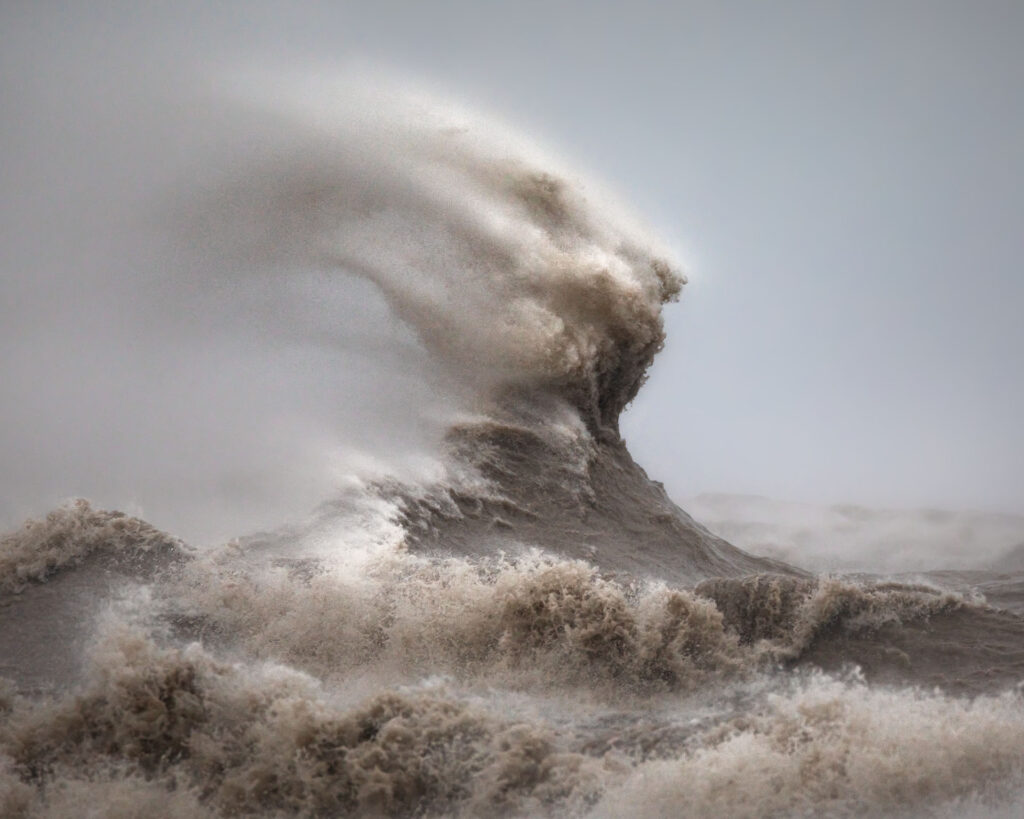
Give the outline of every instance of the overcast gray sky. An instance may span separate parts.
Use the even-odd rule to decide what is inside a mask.
[[[1024,280],[1022,276],[1024,196],[1024,4],[1017,2],[685,2],[177,3],[140,13],[135,4],[44,4],[7,1],[0,12],[0,62],[6,155],[3,228],[9,240],[30,221],[13,165],[33,156],[34,133],[13,123],[34,95],[58,101],[77,92],[67,68],[133,43],[141,72],[154,54],[178,55],[183,63],[328,61],[378,66],[500,115],[617,191],[686,261],[691,280],[680,304],[667,308],[669,342],[622,428],[637,459],[677,497],[718,489],[803,500],[990,508],[1024,513]],[[5,253],[6,339],[26,317],[14,305],[26,250]],[[5,446],[7,482],[19,472],[9,460],[31,458],[32,446]]]

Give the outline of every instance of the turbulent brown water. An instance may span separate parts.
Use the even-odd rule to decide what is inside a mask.
[[[5,816],[789,816],[793,815],[1016,816],[1024,806],[1023,575],[1013,565],[903,577],[821,576],[735,548],[681,511],[629,456],[617,424],[664,339],[661,306],[677,296],[684,281],[649,240],[550,169],[496,141],[418,120],[413,128],[361,122],[338,137],[307,133],[294,150],[242,164],[194,202],[196,221],[241,259],[280,255],[288,267],[369,279],[413,332],[460,400],[429,479],[373,477],[339,490],[304,520],[216,547],[196,549],[134,517],[73,501],[0,540],[0,812]]]

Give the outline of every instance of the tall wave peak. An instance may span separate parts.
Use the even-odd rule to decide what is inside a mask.
[[[360,276],[376,284],[391,309],[414,333],[448,378],[470,396],[465,412],[453,419],[446,439],[446,476],[432,487],[393,485],[385,490],[398,504],[410,546],[484,555],[536,546],[610,569],[695,582],[705,577],[779,568],[740,552],[695,523],[633,462],[619,435],[618,417],[643,384],[648,367],[665,340],[662,305],[678,296],[685,280],[654,240],[615,207],[545,158],[477,119],[467,124],[422,106],[366,113],[349,104],[345,119],[319,118],[284,162],[279,150],[261,167],[249,168],[221,193],[219,213],[242,219],[242,238],[257,236],[260,265],[270,256],[333,276]]]
[[[86,386],[53,403],[69,429],[111,428],[99,446],[64,438],[90,454],[86,474],[115,469],[124,437],[143,466],[128,486],[170,508],[209,487],[212,503],[241,494],[246,511],[232,541],[182,541],[137,517],[79,500],[0,538],[0,816],[80,817],[85,804],[115,816],[637,817],[692,816],[1024,816],[1023,575],[976,570],[919,573],[901,578],[819,577],[740,550],[694,521],[632,460],[617,424],[663,341],[662,306],[679,294],[683,279],[656,243],[575,177],[486,124],[418,103],[392,105],[372,88],[345,98],[253,82],[253,105],[212,105],[182,132],[177,165],[163,140],[131,139],[120,173],[146,198],[170,185],[183,207],[160,213],[158,236],[132,226],[123,255],[73,288],[81,257],[64,277],[46,278],[33,323],[51,307],[50,291],[69,288],[66,313],[87,313],[87,331],[74,336],[54,321],[21,342],[29,360],[54,337],[61,368],[33,363],[31,384],[61,372]],[[287,487],[318,467],[332,475],[296,492],[291,524],[267,510]],[[96,195],[94,185],[67,185],[70,198]],[[152,105],[172,116],[200,105]],[[888,549],[894,543],[891,513],[883,513]],[[88,354],[64,361],[78,339]],[[143,493],[147,473],[168,473]],[[265,463],[282,478],[263,485]],[[26,447],[43,441],[30,427]]]
[[[429,350],[462,373],[472,372],[498,393],[549,392],[573,404],[591,431],[601,436],[617,436],[619,414],[639,390],[651,361],[664,342],[661,305],[677,297],[684,281],[664,258],[651,253],[641,242],[602,220],[579,192],[563,179],[510,158],[458,150],[435,158],[440,164],[423,178],[411,178],[412,201],[401,203],[406,215],[389,203],[376,215],[389,219],[411,218],[400,260],[353,252],[346,235],[340,238],[339,264],[367,275],[381,287],[397,313],[412,325]]]

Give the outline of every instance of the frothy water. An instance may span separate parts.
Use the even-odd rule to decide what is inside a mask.
[[[311,307],[266,316],[274,339],[294,338],[300,324],[329,346],[342,343],[344,316],[329,322],[334,289],[369,281],[407,330],[395,350],[413,350],[442,399],[426,407],[443,429],[418,468],[390,472],[379,464],[339,483],[310,515],[215,547],[195,548],[135,517],[77,500],[0,539],[0,813],[13,816],[81,816],[84,806],[106,816],[565,816],[1018,815],[1024,771],[1024,623],[1012,609],[1020,574],[984,572],[903,577],[821,576],[732,546],[678,508],[632,459],[618,433],[618,416],[638,390],[664,338],[661,309],[684,284],[668,254],[591,191],[491,126],[422,105],[334,104],[311,118],[308,95],[296,106],[266,94],[273,134],[259,151],[241,151],[187,196],[174,219],[174,235],[187,246],[186,300],[209,291],[214,305],[267,293],[312,296]]]

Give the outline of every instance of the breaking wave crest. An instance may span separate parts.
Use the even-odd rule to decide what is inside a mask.
[[[284,663],[325,679],[362,668],[389,680],[437,673],[531,690],[553,690],[578,685],[607,698],[699,690],[718,680],[741,679],[756,671],[797,661],[816,640],[828,641],[833,634],[868,634],[884,625],[914,621],[976,605],[953,593],[897,584],[861,585],[839,580],[796,581],[779,575],[706,582],[689,591],[654,582],[621,583],[604,578],[595,567],[581,561],[556,560],[537,553],[515,560],[418,559],[408,556],[390,558],[356,575],[285,566],[253,573],[230,569],[225,576],[204,566],[171,597],[192,603],[182,616],[190,629],[208,639],[227,634],[253,656]]]
[[[713,676],[739,671],[745,658],[736,636],[730,634],[713,603],[681,590],[659,587],[631,589],[601,578],[593,566],[534,555],[518,561],[490,561],[482,565],[456,559],[440,561],[394,560],[354,578],[327,573],[296,581],[293,569],[281,568],[258,574],[230,573],[228,581],[204,570],[201,577],[186,581],[193,590],[189,627],[241,639],[247,653],[282,662],[324,678],[362,668],[397,679],[413,675],[450,674],[468,680],[500,680],[515,688],[548,689],[577,685],[617,692],[692,689]]]
[[[619,414],[641,387],[648,367],[664,341],[661,305],[678,296],[684,280],[653,239],[592,190],[585,191],[569,172],[553,170],[553,161],[480,120],[446,106],[426,107],[386,92],[367,100],[350,98],[343,112],[322,107],[312,112],[262,94],[261,103],[292,119],[292,131],[281,137],[271,163],[257,155],[224,172],[224,185],[197,207],[203,236],[209,236],[212,222],[219,245],[238,245],[251,269],[275,276],[313,267],[329,276],[356,275],[375,283],[389,304],[451,377],[500,404],[534,394],[551,394],[570,402],[594,433],[616,435]]]

